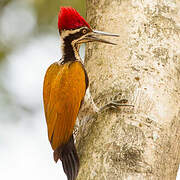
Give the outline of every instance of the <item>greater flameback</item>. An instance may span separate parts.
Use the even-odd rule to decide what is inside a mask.
[[[44,83],[43,92],[44,108],[48,131],[48,137],[53,150],[54,150],[54,159],[56,163],[60,159],[62,162],[64,171],[66,174],[69,180],[75,180],[77,176],[79,168],[79,160],[77,152],[74,144],[73,131],[74,127],[78,114],[80,108],[88,86],[88,77],[83,64],[79,55],[80,44],[90,42],[96,41],[111,44],[115,44],[108,41],[99,38],[100,35],[109,36],[117,36],[119,35],[101,32],[92,30],[90,26],[78,12],[74,8],[68,7],[61,7],[58,18],[58,27],[61,39],[62,47],[62,57],[59,61],[52,64],[48,69],[45,76]]]

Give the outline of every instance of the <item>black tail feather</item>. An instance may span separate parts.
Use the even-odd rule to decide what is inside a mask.
[[[70,179],[74,180],[74,165],[73,160],[70,154],[68,154],[68,165],[69,165],[68,169],[70,169],[70,174],[69,172],[70,176]]]
[[[74,143],[74,141],[73,134],[67,144],[59,147],[54,151],[54,160],[57,162],[59,158],[62,162],[64,171],[66,173],[68,180],[75,180],[78,174],[79,168],[79,160],[76,149]]]
[[[76,156],[77,152],[75,148],[73,152],[72,151],[72,156],[74,160],[75,168],[75,174],[78,174],[79,169],[79,159],[77,155]],[[77,161],[78,163],[76,163]]]
[[[73,169],[72,174],[76,175],[74,174],[78,173],[76,171],[77,166],[76,168],[76,163],[73,152],[71,152],[70,157],[71,155],[72,163],[72,168],[73,166],[72,171]],[[74,179],[76,177],[71,177]]]
[[[68,167],[69,161],[67,156],[66,156],[62,158],[64,159],[62,161],[63,169],[65,173],[68,177],[68,180],[71,179],[71,173],[69,173],[67,172],[71,170],[72,169]],[[69,174],[69,175],[68,176],[68,174]]]

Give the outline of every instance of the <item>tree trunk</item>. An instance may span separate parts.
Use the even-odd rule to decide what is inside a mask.
[[[111,100],[126,99],[128,103],[134,105],[134,108],[130,107],[121,107],[116,110],[108,110],[90,118],[86,117],[92,113],[83,109],[80,116],[82,122],[82,117],[87,120],[81,123],[77,136],[77,144],[81,167],[77,180],[120,180],[153,179],[171,180],[176,179],[180,158],[180,28],[177,27],[180,22],[180,0],[101,0],[97,1],[93,0],[87,0],[87,20],[94,29],[120,34],[119,38],[109,39],[118,44],[117,46],[95,43],[89,44],[86,48],[86,57],[85,66],[89,77],[90,85],[90,91],[96,105],[100,107]]]

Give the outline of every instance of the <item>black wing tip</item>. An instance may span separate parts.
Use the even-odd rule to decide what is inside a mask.
[[[68,180],[75,180],[78,174],[79,170],[79,160],[76,148],[75,148],[73,136],[71,136],[71,137],[67,144],[62,146],[61,146],[54,151],[54,159],[56,163],[59,159],[61,160],[63,165],[63,169],[65,173],[67,176]]]

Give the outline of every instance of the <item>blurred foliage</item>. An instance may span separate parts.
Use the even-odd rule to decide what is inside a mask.
[[[37,14],[38,25],[46,25],[53,24],[51,23],[57,24],[57,19],[60,6],[70,6],[78,10],[79,13],[83,16],[85,16],[85,0],[58,0],[54,1],[46,0],[34,0],[34,6],[36,10]]]
[[[1,41],[2,41],[2,37],[0,40],[0,64],[1,62],[1,61],[5,59],[6,54],[7,54],[9,49],[7,48],[9,47],[4,47],[4,46]],[[1,18],[2,11],[5,6],[12,1],[10,0],[0,0],[0,16]]]
[[[9,51],[8,52],[8,48],[1,47],[0,50],[0,64],[2,60],[4,60]],[[1,46],[2,46],[2,45],[1,44]]]
[[[3,10],[7,7],[12,3],[16,3],[18,6],[20,3],[25,4],[33,9],[36,16],[37,25],[33,31],[38,33],[37,34],[44,32],[51,33],[53,29],[57,29],[57,23],[59,10],[60,6],[70,6],[76,9],[81,15],[85,17],[86,12],[85,5],[85,0],[37,0],[0,0],[0,21],[1,19],[1,15],[3,15]],[[5,59],[6,55],[12,50],[11,44],[4,44],[3,39],[2,37],[0,40],[0,61],[4,59]],[[13,48],[15,48],[17,44],[13,44]],[[26,39],[24,39],[25,43]],[[16,42],[16,43],[20,43],[19,42]],[[23,43],[24,42],[20,42],[21,43]],[[22,28],[24,27],[19,27]]]
[[[1,0],[0,3],[0,10],[10,2],[12,1],[10,0]]]

